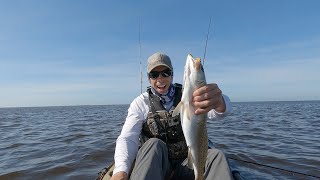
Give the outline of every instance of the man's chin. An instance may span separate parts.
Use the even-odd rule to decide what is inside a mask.
[[[168,89],[167,91],[167,88],[157,88],[157,90],[159,94],[163,94],[167,93]]]

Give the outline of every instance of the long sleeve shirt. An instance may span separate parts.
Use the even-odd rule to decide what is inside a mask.
[[[115,161],[115,169],[113,170],[113,174],[122,171],[126,172],[128,174],[131,169],[137,154],[139,146],[139,137],[142,130],[143,123],[146,122],[149,109],[149,95],[146,91],[132,101],[128,110],[128,114],[125,122],[122,129],[121,133],[117,139],[114,157]],[[226,95],[222,95],[226,106],[226,111],[222,113],[216,112],[214,109],[208,112],[208,119],[219,119],[224,117],[229,114],[232,110],[230,99]]]

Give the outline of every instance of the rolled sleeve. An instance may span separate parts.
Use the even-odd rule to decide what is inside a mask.
[[[232,107],[229,97],[223,94],[222,96],[226,106],[226,108],[225,112],[217,112],[216,110],[212,109],[212,110],[208,112],[208,118],[211,119],[221,119],[225,117],[231,113],[232,111]]]

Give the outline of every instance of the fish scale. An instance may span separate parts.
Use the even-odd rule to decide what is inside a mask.
[[[184,79],[182,97],[180,102],[174,110],[173,115],[177,115],[180,113],[182,127],[188,148],[188,166],[194,170],[195,180],[204,180],[205,165],[207,157],[208,147],[208,140],[206,122],[207,118],[207,114],[195,115],[195,109],[192,104],[193,92],[200,87],[206,85],[206,81],[203,67],[199,58],[194,59],[191,54],[188,54],[184,70]]]

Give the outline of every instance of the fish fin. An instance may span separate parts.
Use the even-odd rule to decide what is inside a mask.
[[[188,158],[187,156],[188,164],[187,165],[189,169],[193,169],[194,168],[193,165],[193,160],[190,148],[188,148]]]
[[[183,107],[183,103],[181,101],[174,110],[172,114],[173,117],[178,115],[180,112],[180,111]]]
[[[191,120],[192,116],[191,112],[189,106],[190,108],[190,104],[186,104],[185,111],[186,109],[186,115],[188,120]]]

